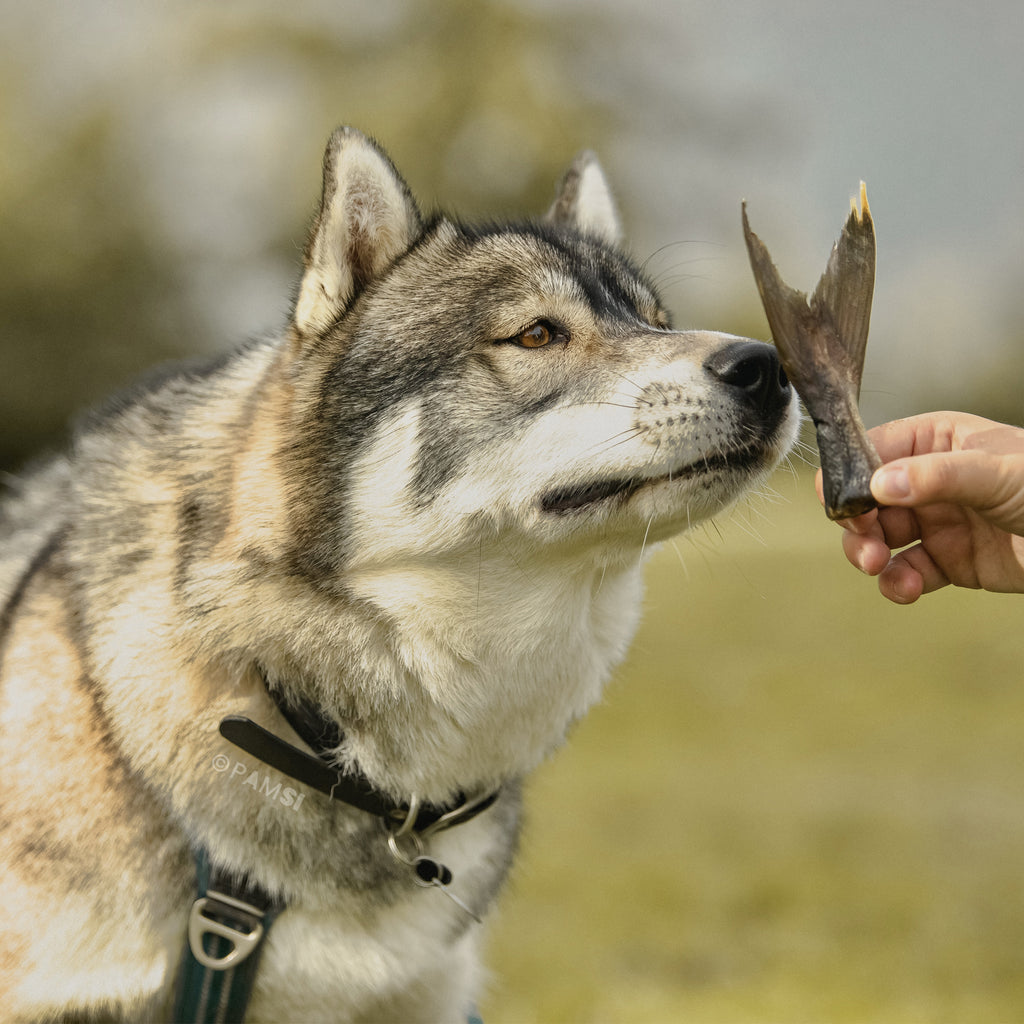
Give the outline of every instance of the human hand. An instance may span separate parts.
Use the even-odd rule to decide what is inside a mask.
[[[1024,430],[960,412],[939,412],[916,416],[878,426],[868,432],[884,463],[872,476],[871,491],[883,507],[842,522],[844,551],[850,563],[869,575],[878,577],[880,593],[897,604],[907,604],[948,584],[991,591],[1024,593]],[[822,500],[820,471],[815,482]]]

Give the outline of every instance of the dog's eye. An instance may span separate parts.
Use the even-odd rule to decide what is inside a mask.
[[[523,347],[530,348],[538,348],[549,344],[552,339],[552,333],[548,326],[544,323],[538,323],[524,331],[517,338],[518,343]]]
[[[556,342],[564,342],[568,340],[567,335],[553,324],[542,320],[529,327],[511,340],[516,344],[525,348],[540,348]]]

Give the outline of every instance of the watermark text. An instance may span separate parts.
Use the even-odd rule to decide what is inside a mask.
[[[214,771],[236,780],[241,785],[250,787],[256,792],[263,795],[266,799],[279,802],[282,806],[298,810],[306,795],[280,782],[272,785],[270,775],[262,774],[240,761],[234,761],[225,754],[217,754],[211,759]]]

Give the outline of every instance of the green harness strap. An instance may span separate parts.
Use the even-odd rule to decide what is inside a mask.
[[[242,1024],[255,981],[255,977],[266,934],[283,906],[255,884],[237,880],[228,874],[212,871],[208,852],[201,848],[196,853],[198,897],[192,907],[189,919],[188,936],[177,982],[172,1021],[176,1024]]]
[[[254,882],[213,865],[205,848],[196,850],[198,896],[190,911],[187,939],[175,988],[172,1024],[242,1024],[254,986],[256,973],[266,933],[285,905]],[[338,800],[388,821],[409,819],[409,829],[422,836],[466,822],[491,806],[499,796],[499,790],[470,799],[461,797],[456,807],[434,807],[414,801],[410,806],[398,805],[381,795],[361,772],[342,772],[327,761],[326,752],[341,743],[340,728],[311,707],[300,710],[283,706],[268,684],[268,691],[299,736],[318,754],[309,754],[241,715],[225,717],[218,728],[223,737],[264,763]],[[427,856],[406,860],[424,886],[436,885],[471,915],[468,908],[446,888],[452,872]],[[467,1024],[480,1024],[475,1009],[467,1013]]]
[[[174,1009],[170,1024],[243,1024],[265,938],[272,924],[285,906],[255,884],[212,869],[207,851],[202,847],[196,853],[198,897],[194,903],[189,918],[188,937],[176,985]],[[467,1024],[484,1024],[474,1006],[467,1013]]]

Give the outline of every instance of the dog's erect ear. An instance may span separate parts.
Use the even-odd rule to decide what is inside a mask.
[[[375,143],[353,128],[342,127],[333,132],[325,153],[321,206],[306,249],[305,266],[293,318],[296,329],[303,335],[313,335],[325,329],[342,313],[352,298],[408,248],[421,232],[420,214],[407,186],[386,155]]]
[[[594,235],[609,243],[616,244],[621,241],[621,227],[615,203],[607,180],[595,154],[586,150],[577,157],[560,183],[556,199],[543,219],[549,222],[574,228],[584,233]]]

